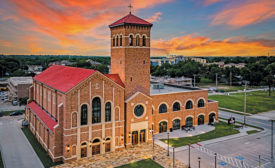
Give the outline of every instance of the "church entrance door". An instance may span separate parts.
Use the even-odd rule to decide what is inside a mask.
[[[145,133],[146,133],[145,129],[143,130],[141,130],[140,133],[140,143],[142,143],[146,142],[146,137]]]
[[[138,131],[133,131],[132,134],[132,145],[134,145],[138,144]]]

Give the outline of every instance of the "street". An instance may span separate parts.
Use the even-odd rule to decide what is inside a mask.
[[[243,168],[255,168],[259,166],[259,154],[260,156],[260,160],[261,168],[275,168],[275,164],[271,159],[271,122],[247,116],[246,119],[247,124],[249,124],[264,128],[265,131],[258,133],[245,136],[216,143],[201,146],[197,145],[191,147],[191,157],[190,161],[191,165],[191,168],[195,167],[196,168],[198,167],[198,157],[201,157],[200,163],[201,161],[200,168],[210,168],[214,167],[215,160],[214,153],[217,153],[217,168]],[[176,158],[184,163],[188,166],[188,150],[184,150],[182,151],[176,152]],[[227,118],[231,116],[235,117],[237,121],[243,122],[243,116],[238,114],[228,113],[230,112],[219,111],[220,117]]]
[[[8,116],[4,117],[0,117],[0,145],[2,157],[4,164],[5,168],[42,168],[44,167],[27,139],[22,131],[20,126],[21,122],[19,120],[23,118],[24,116],[22,115],[20,116],[14,116],[12,117]]]

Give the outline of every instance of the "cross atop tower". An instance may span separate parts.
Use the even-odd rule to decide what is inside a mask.
[[[131,11],[133,7],[131,4],[131,2],[129,6],[128,6],[130,10],[129,14],[130,13],[131,15]]]

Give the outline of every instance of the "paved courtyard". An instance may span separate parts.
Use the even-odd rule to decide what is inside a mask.
[[[20,119],[24,117],[22,114],[21,116],[17,116],[9,117],[11,116],[0,117],[0,146],[1,150],[2,158],[3,159],[5,168],[42,168],[44,167],[33,149],[31,145],[26,138],[24,134],[21,130],[20,125],[21,124]]]
[[[141,160],[149,158],[152,158],[153,152],[152,144],[144,144],[139,146],[135,146],[135,148],[124,149],[123,151],[108,153],[102,155],[98,155],[88,158],[86,158],[56,166],[56,168],[70,167],[79,168],[87,167],[92,168],[111,168],[123,165]],[[154,153],[155,159],[155,161],[161,165],[166,168],[171,168],[173,162],[172,158],[167,156],[167,151],[157,145],[155,145]],[[175,167],[180,168],[185,168],[187,167],[180,162],[176,160],[175,163]]]

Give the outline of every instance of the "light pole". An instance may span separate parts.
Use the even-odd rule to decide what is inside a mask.
[[[218,79],[217,81],[218,76],[218,73],[216,73],[216,89],[218,85]]]
[[[275,120],[271,120],[271,159],[274,159],[273,154],[273,121]]]
[[[260,159],[261,156],[259,154],[259,168],[261,167],[261,157]]]
[[[155,160],[154,153],[154,130],[153,129],[151,130],[153,141],[153,155],[152,159]]]
[[[230,87],[232,87],[232,72],[230,70]]]
[[[245,127],[246,123],[246,91],[247,85],[247,81],[245,81],[245,85],[244,94],[244,122],[243,124]]]
[[[168,149],[167,156],[169,156],[169,132],[167,133],[168,139],[168,147],[167,145]]]
[[[196,75],[194,73],[193,77],[194,75],[194,86],[195,88],[196,79]]]
[[[198,168],[200,168],[200,159],[202,158],[198,157]]]
[[[188,168],[191,168],[190,163],[190,144],[188,145],[189,147],[189,163]]]
[[[173,146],[173,168],[175,168],[175,148]]]
[[[214,153],[215,159],[215,168],[217,168],[217,153]]]

